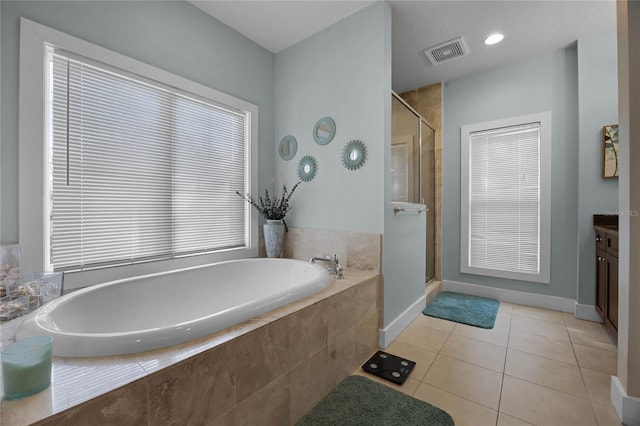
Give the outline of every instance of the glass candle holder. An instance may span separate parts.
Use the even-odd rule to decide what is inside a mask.
[[[19,341],[9,345],[2,349],[1,358],[4,392],[4,399],[9,400],[19,399],[33,395],[49,387],[51,380],[52,350],[53,338],[46,336],[38,336]]]

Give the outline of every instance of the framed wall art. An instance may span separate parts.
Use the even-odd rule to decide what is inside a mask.
[[[618,157],[619,153],[618,144],[618,124],[604,126],[602,130],[603,140],[602,176],[604,178],[618,178],[619,174],[619,166]]]

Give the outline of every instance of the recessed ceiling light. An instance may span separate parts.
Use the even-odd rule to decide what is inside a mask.
[[[488,45],[492,45],[498,43],[503,40],[504,36],[503,35],[499,33],[496,33],[491,35],[485,39],[484,43]]]

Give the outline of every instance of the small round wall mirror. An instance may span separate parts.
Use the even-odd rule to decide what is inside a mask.
[[[320,145],[326,145],[331,142],[334,137],[336,132],[336,128],[335,123],[330,117],[322,117],[316,124],[313,130],[313,137],[316,143]]]
[[[287,161],[292,159],[296,155],[297,149],[297,140],[292,135],[284,136],[280,142],[278,150],[279,154],[282,159]]]
[[[298,166],[298,176],[301,180],[305,182],[309,182],[314,179],[317,172],[317,162],[313,157],[309,156],[305,156],[300,159]]]
[[[365,145],[362,141],[358,140],[352,140],[345,145],[343,149],[342,156],[342,162],[345,168],[352,170],[356,170],[362,166],[365,163],[367,155],[367,150]]]

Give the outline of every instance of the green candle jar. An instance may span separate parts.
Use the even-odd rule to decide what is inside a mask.
[[[2,373],[4,390],[4,400],[14,400],[33,395],[49,387],[51,380],[52,350],[53,338],[46,336],[38,336],[19,341],[3,348],[1,354]]]

